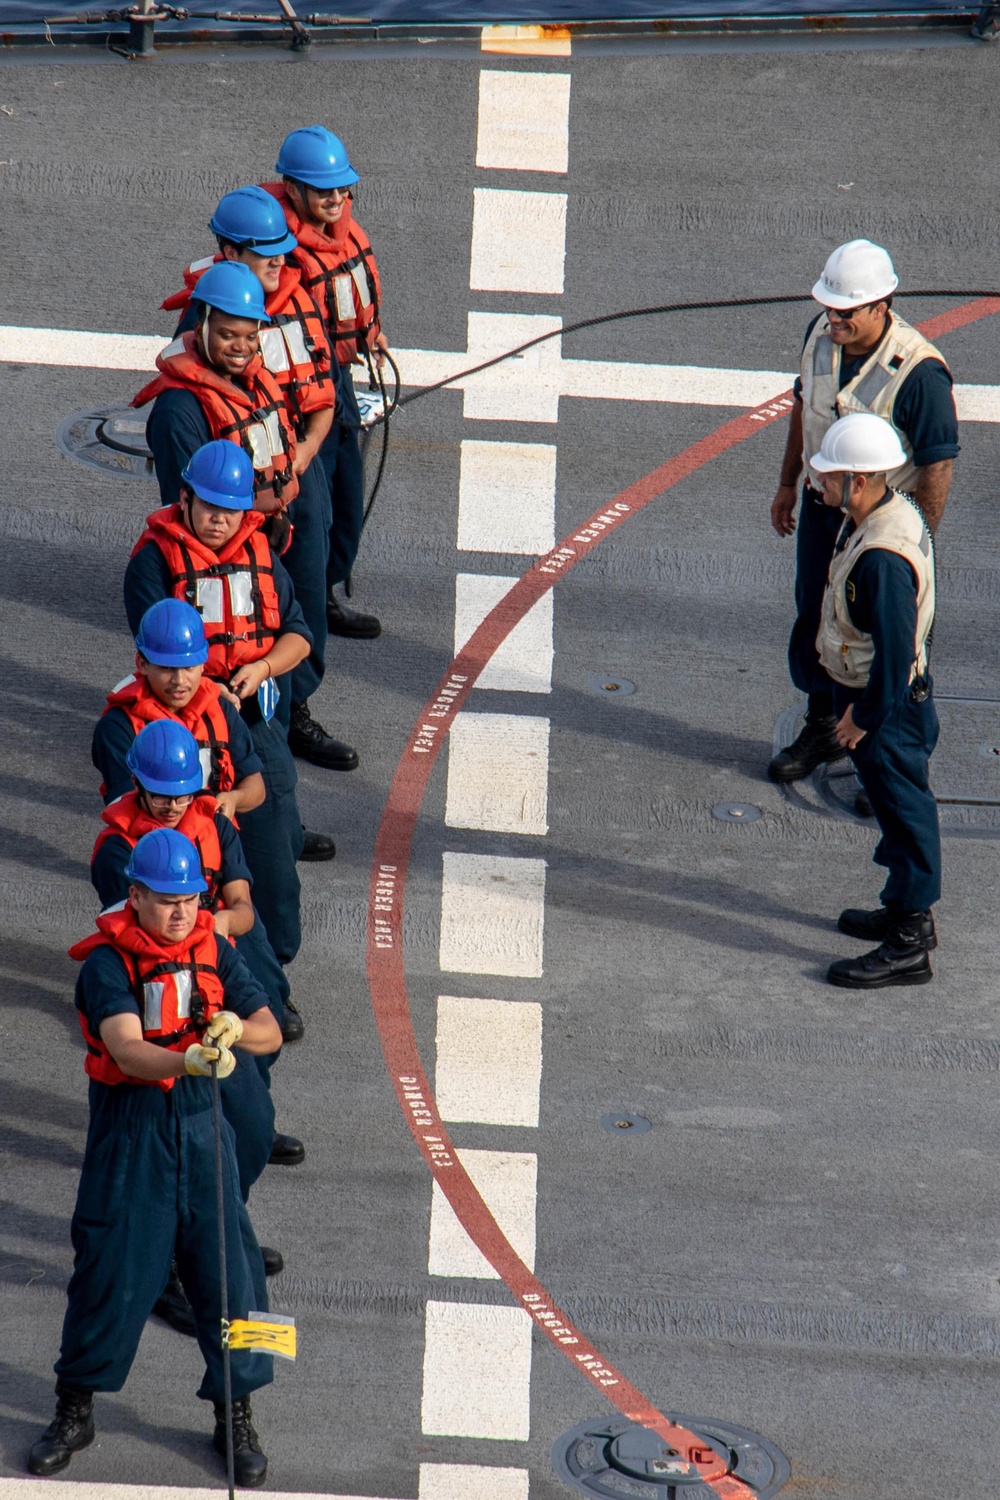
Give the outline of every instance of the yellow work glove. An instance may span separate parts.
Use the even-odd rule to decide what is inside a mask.
[[[203,1041],[226,1048],[232,1048],[239,1041],[243,1034],[243,1023],[235,1013],[223,1009],[212,1017],[205,1031]]]
[[[236,1060],[233,1053],[224,1046],[207,1046],[195,1043],[187,1048],[185,1054],[185,1069],[190,1076],[211,1076],[211,1062],[216,1062],[219,1079],[227,1078],[235,1070]]]

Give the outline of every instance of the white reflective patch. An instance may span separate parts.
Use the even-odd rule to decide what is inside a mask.
[[[191,263],[189,270],[194,273],[201,273],[216,263],[215,256],[209,256]]]
[[[268,414],[265,423],[265,427],[269,444],[269,452],[271,457],[279,457],[285,454],[283,436],[280,420],[277,411],[273,411]]]
[[[289,370],[290,366],[287,347],[282,328],[272,326],[259,329],[259,345],[264,364],[272,374]]]
[[[253,595],[251,574],[246,570],[228,575],[228,582],[231,612],[236,616],[251,616],[253,612]]]
[[[135,674],[130,674],[117,683],[111,690],[112,693],[117,693],[137,680]]]
[[[144,993],[144,1014],[143,1027],[145,1031],[160,1031],[162,1021],[162,1002],[165,984],[161,981],[146,982],[143,987]]]
[[[189,971],[182,971],[173,975],[174,979],[177,1001],[177,1019],[185,1019],[190,1018],[191,1010],[191,975]]]
[[[198,755],[202,770],[203,780],[203,787],[208,787],[210,783],[213,769],[212,760],[212,753],[210,745],[205,747],[199,747]]]
[[[164,359],[174,357],[185,352],[184,348],[183,337],[175,339],[161,351],[161,355]]]
[[[224,618],[223,582],[222,578],[204,578],[197,581],[195,602],[205,623],[222,623]]]
[[[292,364],[302,365],[311,363],[311,358],[307,349],[302,325],[297,321],[281,324],[279,331],[283,337]]]
[[[267,429],[263,423],[253,423],[246,429],[246,438],[250,445],[253,465],[255,469],[259,471],[266,470],[270,462],[271,453]]]
[[[355,313],[352,277],[345,273],[334,278],[334,284],[337,318],[343,321],[352,321]]]
[[[367,276],[364,265],[359,263],[351,268],[351,274],[358,292],[362,308],[368,308],[371,304],[371,299]]]

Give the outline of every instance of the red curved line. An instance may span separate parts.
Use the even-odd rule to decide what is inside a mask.
[[[621,492],[532,566],[492,609],[448,667],[413,728],[393,777],[376,839],[369,896],[367,965],[374,1016],[386,1065],[408,1126],[436,1181],[468,1235],[544,1333],[628,1419],[652,1429],[681,1452],[723,1500],[745,1500],[753,1493],[743,1482],[719,1470],[719,1462],[696,1435],[672,1422],[587,1341],[513,1249],[455,1152],[421,1062],[410,1013],[402,949],[403,902],[412,840],[430,773],[449,728],[493,654],[524,615],[555,583],[622,523],[694,471],[787,413],[793,401],[791,390],[726,423]],[[982,298],[920,325],[925,335],[937,336],[1000,310],[1000,299]]]

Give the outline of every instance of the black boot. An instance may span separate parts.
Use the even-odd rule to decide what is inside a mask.
[[[874,911],[847,909],[841,913],[836,926],[841,932],[864,941],[884,942],[898,916],[882,907]],[[915,914],[919,926],[920,938],[929,952],[937,947],[936,931],[932,913],[928,911]]]
[[[855,793],[854,804],[854,810],[856,815],[862,818],[867,819],[873,817],[873,807],[869,797],[862,787]]]
[[[381,634],[381,623],[377,617],[353,610],[337,597],[332,587],[328,594],[326,610],[328,629],[330,633],[346,637],[362,639],[373,639]]]
[[[871,989],[891,986],[929,983],[933,976],[928,954],[928,946],[922,935],[927,912],[892,914],[884,939],[878,948],[854,960],[839,960],[830,965],[827,976],[829,982],[837,986],[858,989]]]
[[[242,1488],[255,1488],[263,1485],[266,1479],[268,1462],[260,1447],[258,1436],[253,1426],[251,1405],[249,1396],[244,1396],[232,1402],[234,1473],[236,1485]],[[216,1425],[213,1437],[213,1447],[225,1460],[226,1450],[226,1414],[224,1404],[215,1404],[214,1409]]]
[[[776,754],[768,764],[768,776],[778,783],[792,782],[804,778],[823,762],[835,760],[848,753],[836,740],[835,731],[837,720],[833,714],[819,717],[807,717],[800,733],[793,743]]]
[[[271,1153],[269,1159],[269,1164],[280,1165],[297,1165],[305,1160],[305,1149],[303,1144],[299,1139],[287,1134],[274,1133]]]
[[[153,1307],[152,1313],[164,1321],[181,1334],[192,1337],[196,1336],[196,1327],[192,1309],[179,1278],[176,1262],[172,1262],[169,1279],[163,1291]]]
[[[297,859],[301,862],[317,862],[326,861],[335,857],[336,853],[336,848],[334,840],[331,835],[307,831],[303,829],[304,838],[302,850]]]
[[[288,735],[288,745],[294,755],[325,768],[346,771],[356,769],[359,763],[357,752],[354,748],[333,738],[310,714],[307,702],[291,704],[290,725]]]
[[[262,1246],[260,1248],[266,1277],[270,1277],[280,1274],[284,1269],[284,1261],[281,1252],[273,1248]]]
[[[40,1438],[32,1445],[27,1462],[28,1472],[40,1477],[52,1476],[67,1467],[74,1453],[90,1445],[96,1436],[93,1415],[93,1391],[70,1386],[59,1380],[56,1385],[57,1404],[55,1418]]]
[[[284,1017],[282,1025],[282,1037],[285,1044],[293,1043],[301,1039],[304,1034],[304,1022],[295,1004],[289,998],[284,1001]]]

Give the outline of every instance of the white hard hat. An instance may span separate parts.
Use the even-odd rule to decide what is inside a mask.
[[[846,310],[874,302],[891,295],[898,285],[891,258],[886,250],[866,239],[857,239],[840,246],[828,257],[822,275],[812,288],[812,296],[823,305],[839,310]]]
[[[820,453],[810,459],[811,468],[820,473],[848,472],[867,473],[891,473],[907,462],[907,456],[895,429],[887,420],[870,413],[853,413],[836,420],[823,437]]]

